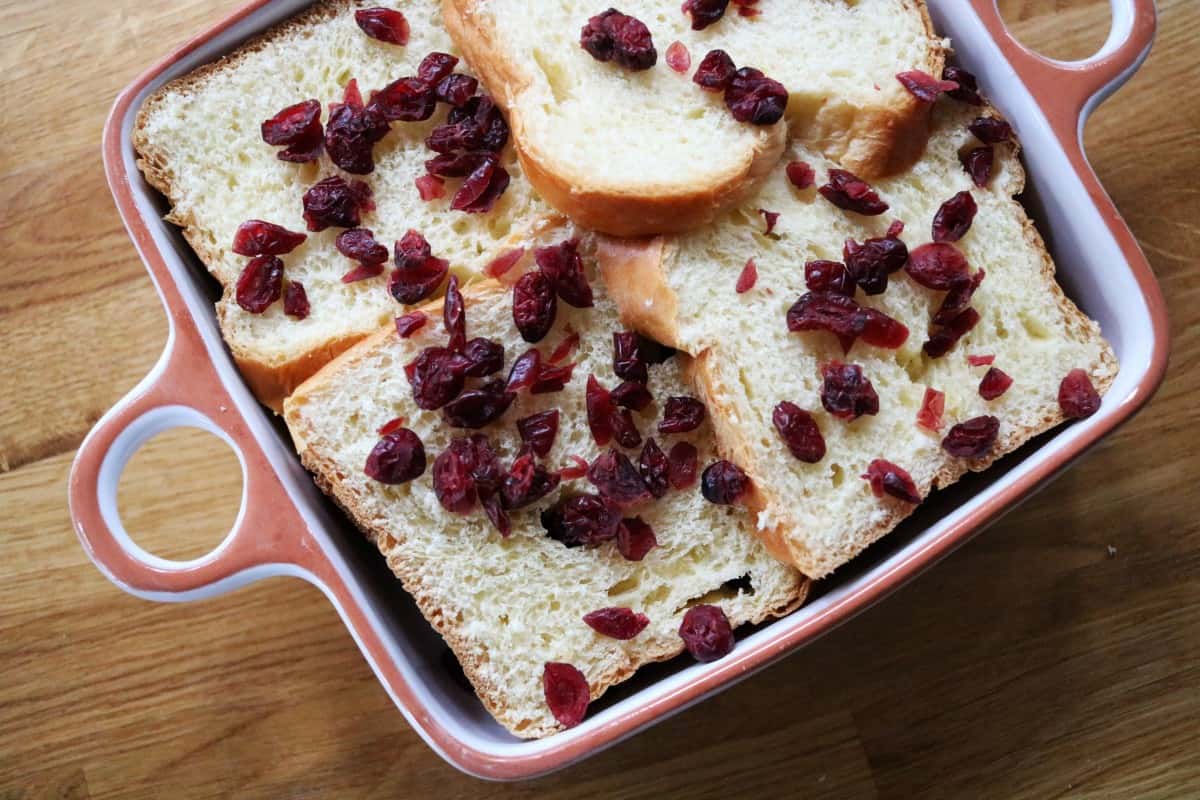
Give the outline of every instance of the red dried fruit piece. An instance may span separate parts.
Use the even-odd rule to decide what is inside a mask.
[[[559,429],[560,413],[557,409],[551,409],[519,419],[516,424],[521,439],[538,457],[546,457],[551,449]]]
[[[433,85],[450,75],[459,62],[457,57],[446,53],[438,52],[431,52],[422,59],[417,70],[417,78],[429,85]]]
[[[367,184],[361,181],[348,182],[340,176],[331,176],[320,181],[308,189],[302,199],[304,211],[303,215],[309,231],[320,231],[330,227],[355,228],[361,223],[361,212],[373,210],[375,206],[371,189]]]
[[[325,128],[325,149],[331,159],[338,167],[352,174],[370,174],[374,169],[373,145],[385,137],[389,130],[388,119],[374,106],[365,107],[348,104],[334,104],[330,110],[328,123]]]
[[[666,493],[669,487],[669,460],[652,437],[651,438],[646,440],[639,457],[638,469],[644,484],[649,492],[656,498],[662,498]]]
[[[997,438],[1000,424],[998,418],[991,416],[979,416],[954,425],[943,439],[941,446],[949,455],[964,458],[978,458],[989,454]]]
[[[891,462],[881,459],[875,459],[868,465],[867,472],[860,477],[869,481],[872,492],[876,497],[882,497],[885,493],[910,504],[919,504],[922,499],[911,476],[907,471]]]
[[[428,319],[427,314],[418,310],[396,317],[395,323],[399,336],[406,339],[410,337],[423,327],[427,323]]]
[[[339,253],[351,259],[356,260],[365,265],[380,265],[387,261],[389,253],[386,247],[377,243],[371,230],[363,228],[354,228],[341,232],[335,239],[335,246]]]
[[[945,243],[957,241],[963,237],[970,228],[977,211],[977,205],[969,191],[961,191],[942,204],[935,216],[932,225],[932,238],[935,243]]]
[[[585,477],[587,473],[588,465],[586,461],[580,457],[575,455],[569,455],[568,457],[572,462],[572,466],[561,468],[558,473],[563,480],[572,480]]]
[[[1070,371],[1061,381],[1058,394],[1059,405],[1065,417],[1069,419],[1077,419],[1089,417],[1098,411],[1101,404],[1101,397],[1094,387],[1088,374],[1085,370],[1077,368]]]
[[[806,189],[814,185],[815,181],[815,171],[809,164],[803,161],[793,161],[788,163],[785,169],[786,173],[788,179],[794,187],[800,190]]]
[[[364,470],[368,477],[385,484],[396,485],[411,481],[424,473],[426,466],[426,458],[423,444],[416,433],[406,428],[400,428],[385,434],[375,445],[367,458]]]
[[[691,57],[687,48],[682,42],[674,41],[668,47],[665,54],[665,61],[671,69],[681,74],[687,72],[691,65]]]
[[[810,291],[818,293],[833,293],[853,298],[855,291],[855,281],[843,264],[839,262],[824,260],[815,260],[805,263],[805,280],[806,286]]]
[[[638,334],[638,349],[640,358],[648,365],[655,365],[663,363],[678,352],[673,348],[662,344],[654,340]]]
[[[457,276],[451,274],[443,305],[443,324],[448,337],[448,345],[451,350],[460,351],[466,346],[466,316],[464,300],[460,291]]]
[[[782,118],[788,102],[788,92],[782,84],[765,76],[760,70],[744,66],[736,71],[725,90],[724,101],[736,121],[762,126],[774,124]]]
[[[427,202],[444,197],[445,195],[444,181],[435,175],[427,174],[416,178],[414,182],[418,191],[421,200]]]
[[[559,366],[542,366],[530,390],[533,395],[552,393],[562,391],[572,378],[575,366],[574,362]]]
[[[679,629],[679,634],[687,650],[699,662],[710,662],[720,659],[734,649],[735,641],[731,626],[727,617],[722,609],[714,605],[703,604],[694,606],[687,611]]]
[[[888,237],[867,239],[860,244],[853,239],[847,239],[844,244],[843,255],[846,269],[857,285],[861,287],[867,295],[877,295],[883,293],[888,285],[888,276],[904,267],[909,257],[907,246],[899,239]]]
[[[588,478],[601,494],[619,505],[626,506],[642,502],[649,499],[651,495],[637,470],[627,456],[613,448],[597,456],[588,469]]]
[[[879,409],[879,398],[870,381],[864,374],[861,366],[853,364],[844,364],[835,361],[823,366],[821,371],[823,380],[821,392],[822,405],[827,411],[835,416],[852,421],[863,415],[876,415]]]
[[[976,271],[969,281],[953,288],[946,294],[941,305],[935,313],[932,320],[935,325],[949,325],[963,313],[970,304],[975,292],[986,276],[986,272],[981,268]]]
[[[994,153],[992,147],[986,146],[970,150],[959,157],[964,168],[971,177],[974,184],[978,187],[982,188],[986,186],[991,178],[994,160]]]
[[[504,509],[513,510],[525,507],[545,497],[559,485],[561,479],[558,473],[549,471],[535,461],[532,453],[521,453],[514,461],[501,486],[501,497]]]
[[[384,436],[397,430],[403,426],[405,421],[405,417],[395,417],[387,422],[378,429],[377,432],[380,436]]]
[[[793,332],[823,330],[832,333],[839,339],[844,351],[848,351],[859,336],[870,345],[891,349],[899,348],[907,338],[909,329],[900,322],[875,309],[860,306],[851,298],[840,294],[809,292],[802,296],[787,312],[787,326]]]
[[[363,106],[362,96],[356,79],[349,80],[344,88],[343,99],[343,104],[359,107]]]
[[[982,142],[990,145],[1002,143],[1012,138],[1013,132],[1009,123],[1004,120],[994,117],[978,117],[968,125],[969,131]]]
[[[616,416],[616,411],[609,391],[600,384],[593,374],[588,379],[585,396],[588,422],[589,428],[597,445],[603,447],[612,439],[614,431],[612,419]]]
[[[626,607],[608,607],[591,612],[583,616],[583,621],[599,634],[619,640],[628,640],[633,638],[647,626],[650,620],[645,614],[637,613]]]
[[[720,20],[726,11],[730,0],[685,0],[682,6],[683,13],[691,16],[691,29],[696,30],[702,30]]]
[[[989,354],[984,355],[968,355],[967,360],[970,366],[977,366],[992,365],[995,360],[995,355]]]
[[[506,121],[492,98],[486,95],[475,95],[460,107],[452,108],[447,116],[447,123],[455,125],[470,119],[481,132],[481,146],[484,151],[497,153],[502,150],[508,139],[510,131]]]
[[[448,426],[460,428],[478,429],[499,419],[509,408],[516,397],[516,393],[505,391],[504,380],[497,378],[488,381],[476,388],[464,391],[444,406],[443,414]]]
[[[499,279],[513,268],[523,257],[525,253],[525,248],[515,248],[504,253],[491,261],[483,270],[485,274],[492,278]]]
[[[698,452],[694,445],[687,442],[677,442],[670,450],[668,454],[668,476],[671,486],[678,490],[686,489],[695,483],[698,470]]]
[[[275,256],[289,253],[306,240],[307,234],[293,232],[281,226],[260,220],[250,220],[240,224],[235,234],[232,247],[234,253],[245,256],[271,255]]]
[[[301,282],[295,281],[289,281],[284,296],[284,313],[298,320],[304,320],[309,314],[311,309],[305,288]]]
[[[593,547],[616,538],[622,520],[619,507],[611,501],[598,495],[584,494],[561,501],[541,514],[541,522],[550,537],[571,548],[580,546]]]
[[[943,80],[952,81],[958,84],[958,89],[946,91],[948,96],[971,105],[982,105],[983,101],[978,92],[977,80],[974,75],[962,68],[953,66],[946,66],[943,71]]]
[[[423,350],[414,361],[406,365],[404,369],[412,388],[414,400],[420,409],[435,410],[444,406],[460,394],[465,382],[466,370],[470,364],[469,360],[461,354],[444,347],[430,347]]]
[[[663,418],[658,425],[658,432],[665,434],[673,434],[689,432],[699,427],[705,418],[706,412],[705,405],[700,401],[692,397],[684,396],[672,396],[667,398],[664,407]]]
[[[756,264],[751,257],[746,263],[741,272],[735,285],[735,291],[739,294],[744,294],[753,288],[757,281],[758,276]]]
[[[373,93],[366,107],[388,122],[401,121],[409,122],[426,120],[431,117],[437,106],[437,100],[432,84],[418,77],[403,77]]]
[[[601,14],[591,17],[581,31],[580,43],[584,50],[601,62],[613,61],[619,65],[632,71],[641,71],[653,67],[657,60],[657,53],[653,45],[651,33],[643,22],[611,8]]]
[[[574,727],[584,720],[590,699],[590,691],[585,675],[569,663],[548,662],[544,665],[543,680],[543,692],[547,705],[555,719],[566,728]]]
[[[478,89],[478,80],[471,76],[460,74],[450,74],[437,83],[434,94],[438,101],[443,102],[455,107],[460,107],[466,104],[475,94]]]
[[[799,460],[806,463],[818,463],[826,453],[825,441],[817,424],[810,413],[788,401],[782,401],[774,407],[772,419],[773,424],[791,453]]]
[[[503,507],[502,497],[496,493],[483,499],[482,504],[487,517],[503,538],[507,538],[511,533],[511,522],[508,513]]]
[[[750,18],[760,16],[761,10],[756,7],[759,0],[732,0],[737,7],[737,11],[739,16]]]
[[[922,103],[933,103],[940,93],[954,91],[960,87],[956,82],[949,80],[940,80],[920,70],[912,70],[897,74],[896,78],[912,96]]]
[[[407,20],[401,12],[392,9],[382,8],[368,8],[355,11],[355,20],[359,28],[368,36],[377,40],[396,45],[407,45],[409,38],[410,30]]]
[[[642,411],[654,400],[646,385],[635,381],[624,381],[611,391],[612,401],[618,406],[636,411]]]
[[[905,228],[905,223],[900,220],[894,220],[889,226],[885,235],[889,238],[897,238],[902,234]]]
[[[541,371],[541,356],[538,350],[531,348],[516,359],[510,369],[506,384],[507,390],[515,392],[531,388],[536,381]]]
[[[470,364],[465,373],[470,377],[484,377],[492,374],[502,369],[504,360],[504,347],[502,343],[481,337],[476,337],[466,343],[462,350],[463,355],[467,358]]]
[[[638,344],[638,337],[636,333],[629,331],[613,332],[613,367],[615,375],[624,380],[645,383],[648,379],[648,373],[646,365],[641,359]]]
[[[781,216],[779,212],[774,212],[759,208],[759,213],[763,215],[765,224],[764,235],[770,235],[776,226],[779,218]]]
[[[818,188],[818,192],[836,207],[868,216],[883,214],[889,207],[872,187],[849,171],[835,168],[829,170],[827,183]]]
[[[643,560],[650,550],[658,545],[655,535],[651,526],[639,517],[623,519],[618,529],[616,540],[618,552],[627,560],[637,562]]]
[[[526,342],[535,343],[544,338],[554,323],[557,308],[553,284],[542,272],[530,272],[523,274],[513,288],[513,321]]]
[[[615,439],[622,447],[631,448],[636,447],[642,443],[642,438],[629,410],[615,411],[612,419],[613,435]]]
[[[396,266],[389,279],[388,290],[397,301],[403,304],[417,303],[432,295],[448,273],[448,261],[432,256],[430,245],[420,233],[410,229],[394,246],[394,262]]]
[[[482,145],[483,132],[472,117],[468,117],[456,123],[445,123],[434,128],[425,141],[427,147],[443,156],[465,150],[470,151],[478,150]],[[435,162],[441,169],[434,169],[434,164],[426,164],[429,171],[444,177],[451,177],[450,172],[466,170],[463,174],[478,166],[482,159],[480,153],[463,153],[452,168],[450,161]]]
[[[979,393],[982,398],[989,401],[993,400],[1004,394],[1013,382],[1012,378],[1001,370],[995,367],[991,367],[982,379],[979,385]]]
[[[475,170],[468,175],[451,201],[451,209],[468,213],[483,213],[491,210],[509,185],[510,177],[504,167],[500,166],[494,154],[489,154]]]
[[[256,257],[250,261],[239,276],[236,286],[236,301],[241,308],[253,314],[263,313],[269,306],[280,298],[282,293],[283,262],[277,257],[264,255]]]
[[[708,52],[702,60],[693,76],[693,81],[704,89],[712,91],[723,91],[728,88],[736,72],[736,68],[731,58],[724,50],[715,49]]]
[[[356,282],[378,276],[383,272],[384,268],[382,264],[361,264],[346,273],[341,277],[341,281],[347,284]]]
[[[709,465],[704,471],[701,477],[701,491],[706,500],[715,504],[724,505],[732,504],[744,495],[750,486],[750,479],[737,465],[725,460],[718,460]]]
[[[261,126],[261,134],[264,141],[272,145],[286,147],[276,155],[282,161],[302,163],[316,160],[324,148],[324,134],[320,119],[321,105],[317,99],[310,99],[283,109],[270,119],[263,122]]]
[[[594,306],[593,293],[585,273],[582,260],[577,249],[578,239],[569,239],[555,245],[538,248],[535,252],[535,261],[539,269],[552,284],[557,294],[563,301],[576,308],[590,308]]]
[[[923,345],[924,352],[932,358],[938,358],[944,355],[967,333],[977,325],[981,318],[975,309],[969,307],[964,310],[947,325],[936,331]]]
[[[961,252],[951,244],[935,242],[922,245],[911,252],[905,269],[914,281],[925,288],[944,291],[958,288],[969,281],[968,262]]]
[[[569,333],[552,352],[548,359],[548,363],[554,364],[562,360],[572,353],[574,349],[578,346],[580,339],[579,333],[575,332],[568,327]]]
[[[945,396],[942,392],[927,386],[923,399],[922,404],[917,414],[917,424],[931,431],[938,432],[941,427],[945,404]]]
[[[432,469],[432,485],[440,504],[448,511],[461,514],[469,512],[477,503],[477,491],[474,479],[471,475],[471,465],[460,449],[453,446],[457,442],[464,442],[467,440],[454,440],[451,447],[441,453],[434,461]]]

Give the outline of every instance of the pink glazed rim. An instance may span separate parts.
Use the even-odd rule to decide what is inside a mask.
[[[382,683],[415,729],[447,761],[470,774],[491,779],[519,779],[547,773],[589,756],[764,667],[857,614],[945,556],[1038,487],[1130,417],[1149,400],[1165,374],[1169,337],[1165,304],[1149,264],[1085,158],[1081,128],[1088,113],[1136,69],[1149,50],[1156,27],[1154,0],[1113,0],[1115,35],[1119,16],[1125,18],[1124,38],[1084,62],[1065,63],[1048,60],[1026,49],[1007,32],[993,0],[971,0],[964,13],[974,12],[1034,101],[1121,252],[1141,292],[1151,324],[1152,353],[1134,388],[1116,404],[1106,403],[1085,430],[1049,458],[1028,461],[1028,470],[949,524],[943,532],[868,577],[864,585],[796,625],[746,644],[674,688],[576,735],[562,734],[543,740],[528,753],[492,753],[471,745],[441,724],[391,658],[341,560],[321,545],[218,372],[211,354],[137,204],[126,165],[122,127],[139,93],[179,61],[273,1],[254,0],[180,47],[136,79],[117,98],[104,130],[103,153],[107,177],[120,213],[160,293],[172,327],[166,350],[156,369],[99,422],[81,446],[69,479],[69,500],[76,531],[87,553],[108,578],[126,590],[151,599],[178,600],[239,586],[267,574],[291,573],[314,582],[331,598]],[[175,409],[173,420],[202,426],[225,438],[240,454],[245,476],[242,512],[226,540],[208,556],[181,564],[151,557],[130,541],[98,488],[111,469],[113,452],[132,452],[136,430],[169,427],[169,420],[154,417]]]

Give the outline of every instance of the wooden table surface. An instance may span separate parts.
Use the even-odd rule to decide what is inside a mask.
[[[1200,797],[1200,504],[1196,488],[1200,377],[1200,47],[1200,2],[1162,0],[1159,38],[1145,68],[1097,113],[1086,134],[1092,162],[1144,247],[1162,283],[1172,317],[1173,357],[1167,380],[1150,406],[1042,494],[897,595],[788,660],[693,710],[563,773],[525,784],[490,785],[457,773],[427,748],[393,707],[325,598],[301,581],[277,579],[204,603],[171,606],[138,601],[114,588],[87,561],[72,532],[64,488],[73,452],[93,422],[150,368],[166,339],[164,314],[104,186],[99,149],[102,123],[116,92],[159,55],[239,4],[239,0],[0,0],[0,79],[2,83],[0,364],[0,799],[114,797],[659,797]],[[162,556],[196,556],[213,546],[233,519],[240,478],[233,454],[205,434],[172,433],[139,453],[122,486],[122,509],[135,538]],[[1062,58],[1087,56],[1104,38],[1108,24],[1107,0],[1004,0],[1002,7],[1024,41]]]

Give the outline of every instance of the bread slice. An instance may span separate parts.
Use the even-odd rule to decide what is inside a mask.
[[[741,16],[731,4],[721,21],[695,32],[677,0],[626,0],[618,9],[649,26],[659,62],[648,70],[633,72],[594,59],[579,45],[582,26],[607,6],[572,2],[526,2],[522,0],[443,0],[447,27],[482,79],[507,110],[522,161],[530,181],[547,201],[586,227],[622,237],[684,231],[701,226],[749,196],[775,164],[786,142],[785,128],[866,178],[901,170],[917,159],[926,142],[928,108],[910,96],[894,76],[915,69],[941,75],[944,44],[934,33],[922,0],[761,0],[757,16]],[[762,127],[736,122],[725,107],[720,94],[703,91],[690,79],[705,53],[718,48],[726,50],[738,66],[754,66],[790,90],[785,123]],[[680,75],[664,62],[664,52],[676,40],[690,52],[692,68]]]
[[[422,438],[430,465],[452,437],[470,432],[450,429],[438,413],[416,408],[403,368],[424,347],[445,342],[438,305],[430,306],[431,322],[410,339],[399,339],[394,327],[383,329],[338,358],[297,389],[285,403],[285,418],[303,462],[319,483],[377,545],[427,618],[451,646],[488,711],[515,736],[540,737],[561,728],[546,707],[541,682],[544,662],[570,662],[585,674],[594,699],[647,663],[671,658],[682,651],[678,629],[685,610],[697,602],[719,604],[735,626],[788,612],[801,603],[808,586],[798,572],[772,558],[753,535],[750,515],[741,508],[712,505],[694,488],[674,492],[634,511],[653,527],[659,545],[640,562],[626,561],[610,542],[593,549],[569,549],[546,535],[538,514],[563,496],[592,490],[585,478],[566,482],[535,506],[512,512],[512,535],[502,539],[479,511],[464,516],[445,512],[431,489],[431,470],[410,483],[388,487],[365,476],[362,466],[379,437],[375,429],[398,415]],[[562,393],[521,396],[500,421],[485,429],[507,465],[520,446],[514,420],[553,407],[561,410],[561,426],[545,463],[551,470],[570,463],[568,455],[592,459],[599,453],[585,421],[584,386],[590,373],[612,388],[612,333],[619,325],[615,308],[596,281],[596,307],[580,311],[559,302],[557,323],[540,346],[545,357],[572,329],[580,335],[573,378]],[[465,290],[468,337],[485,336],[504,343],[507,366],[527,348],[512,323],[510,291],[490,280]],[[595,634],[580,618],[589,611],[612,606],[629,607],[650,617],[650,626],[630,641],[620,641]],[[657,404],[634,418],[647,436],[665,397],[690,393],[681,376],[681,354],[651,369],[649,385]],[[702,466],[714,457],[711,431],[706,426],[690,434],[656,438],[664,448],[684,439],[698,446]]]
[[[923,496],[958,479],[966,470],[982,470],[1035,435],[1064,421],[1056,399],[1061,378],[1072,368],[1085,368],[1101,393],[1111,384],[1119,366],[1096,325],[1065,297],[1055,281],[1055,267],[1036,229],[1014,197],[1023,189],[1024,175],[1014,144],[996,146],[996,171],[987,189],[976,189],[958,161],[960,151],[979,146],[966,127],[981,110],[946,100],[935,109],[933,133],[925,157],[907,173],[873,184],[891,208],[884,216],[865,217],[839,210],[811,189],[799,191],[788,182],[781,164],[757,195],[707,229],[685,236],[641,242],[607,241],[599,247],[603,274],[626,323],[696,356],[693,378],[709,405],[722,447],[753,477],[755,489],[748,502],[757,513],[757,530],[773,552],[815,579],[828,574],[891,529],[913,509],[908,503],[874,497],[861,476],[873,459],[884,458],[910,471]],[[930,224],[941,203],[960,191],[970,190],[979,208],[972,227],[957,245],[973,267],[987,272],[972,304],[983,320],[944,357],[933,359],[921,352],[930,320],[945,293],[922,288],[900,270],[882,295],[855,298],[905,323],[911,334],[900,350],[885,350],[857,342],[847,355],[826,332],[788,333],[786,310],[805,292],[805,262],[817,259],[841,260],[844,240],[882,236],[893,219],[907,223],[902,237],[911,249],[930,240]],[[819,365],[835,360],[860,364],[879,395],[880,413],[848,423],[823,411]],[[789,453],[772,423],[772,409],[785,399],[813,413],[827,444],[827,455],[816,464],[804,464]],[[986,413],[1002,420],[994,456],[970,461],[949,457],[939,446],[948,425]],[[1015,380],[1007,393],[989,403],[977,391],[986,367],[971,367],[966,355],[995,355],[995,365]],[[945,425],[939,435],[915,424],[926,386],[945,392]],[[737,295],[734,285],[748,257],[755,260],[759,279],[751,291]],[[833,163],[799,146],[792,155],[813,165],[820,183]],[[773,235],[765,235],[760,208],[781,213]]]
[[[302,322],[286,316],[278,301],[261,314],[251,314],[237,305],[232,288],[248,259],[231,252],[231,242],[239,223],[260,218],[303,232],[301,197],[308,187],[337,170],[325,155],[315,164],[285,164],[260,137],[260,124],[285,107],[311,97],[326,103],[341,100],[346,82],[355,77],[364,94],[414,72],[421,59],[431,51],[455,53],[435,0],[398,3],[411,26],[411,39],[405,48],[369,39],[356,25],[353,13],[359,2],[321,2],[225,57],[164,86],[145,101],[132,134],[142,172],[172,205],[167,219],[181,227],[185,238],[225,290],[216,308],[224,336],[249,385],[264,404],[278,410],[285,395],[334,356],[394,317],[399,307],[386,290],[387,274],[347,285],[340,279],[354,264],[334,249],[337,227],[310,234],[306,242],[284,258],[286,278],[304,283],[312,311]],[[377,209],[362,220],[388,248],[410,228],[423,232],[436,256],[448,259],[454,272],[476,276],[499,245],[519,236],[551,210],[534,194],[508,146],[503,159],[513,179],[496,208],[485,214],[468,214],[449,210],[451,190],[444,199],[423,203],[414,184],[432,154],[423,140],[447,114],[443,105],[428,122],[395,122],[389,135],[374,147],[377,169],[364,179],[373,187]]]

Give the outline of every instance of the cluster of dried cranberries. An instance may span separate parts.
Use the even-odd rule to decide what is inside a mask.
[[[232,248],[235,253],[252,258],[240,274],[235,287],[235,299],[239,306],[250,313],[261,314],[283,295],[283,262],[278,256],[289,253],[306,240],[306,234],[291,231],[278,225],[260,220],[251,220],[241,224],[236,231]],[[284,302],[285,313],[297,319],[303,319],[308,316],[310,309],[304,285],[297,281],[289,281]]]
[[[788,92],[781,83],[765,76],[760,70],[749,67],[736,68],[731,58],[725,51],[717,49],[709,52],[702,60],[692,80],[704,90],[723,92],[725,104],[736,120],[756,125],[772,125],[783,117],[788,101]]]

